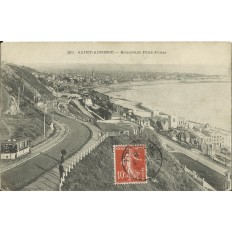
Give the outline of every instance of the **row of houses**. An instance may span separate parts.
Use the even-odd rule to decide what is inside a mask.
[[[150,119],[152,116],[152,112],[148,111],[149,110],[137,109],[131,109],[123,106],[111,101],[109,96],[103,93],[101,93],[95,90],[91,90],[91,96],[93,100],[93,102],[97,102],[100,106],[108,109],[111,113],[111,119],[114,120],[125,120],[129,121],[134,122],[143,128],[148,127],[150,127]]]
[[[175,115],[167,114],[161,112],[157,113],[157,111],[155,112],[153,116],[153,119],[155,122],[159,121],[161,125],[163,130],[166,131],[171,129],[182,128],[186,128],[191,129],[193,128],[193,124],[191,122],[187,121],[184,119]]]
[[[223,130],[210,127],[209,124],[207,124],[203,126],[199,129],[198,127],[198,131],[194,130],[192,130],[192,131],[198,139],[205,143],[205,144],[210,145],[213,147],[220,149],[220,148],[224,148],[230,152],[231,152],[231,133]]]
[[[231,133],[227,131],[220,129],[211,127],[209,124],[202,124],[186,120],[183,118],[175,115],[167,114],[161,112],[157,110],[154,110],[154,115],[152,120],[159,125],[161,130],[166,131],[170,137],[174,140],[186,143],[190,145],[191,147],[195,147],[199,149],[202,153],[210,156],[211,158],[216,159],[223,160],[224,163],[230,163],[231,143]]]
[[[131,113],[131,111],[127,113],[126,112],[122,113],[122,115],[118,112],[113,112],[111,118],[113,120],[125,120],[133,122],[137,124],[142,128],[147,128],[151,127],[150,120],[148,117],[142,117],[133,113],[133,110]]]
[[[200,149],[203,153],[208,155],[212,157],[216,157],[217,151],[224,147],[227,151],[231,152],[231,133],[218,129],[212,128],[209,124],[205,124],[205,125],[187,120],[174,114],[167,114],[155,109],[153,111],[140,108],[133,109],[129,109],[115,103],[110,102],[109,96],[98,92],[93,90],[94,96],[104,101],[109,102],[112,106],[112,114],[111,119],[116,120],[126,120],[134,122],[141,126],[143,128],[147,127],[151,127],[151,121],[156,123],[159,122],[163,131],[175,131],[175,129],[180,130],[180,132],[172,135],[172,139],[181,141],[196,147]]]

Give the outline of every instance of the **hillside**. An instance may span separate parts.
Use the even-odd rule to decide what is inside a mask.
[[[160,143],[152,131],[146,129],[143,133],[135,138],[143,141],[151,139],[160,149],[162,151],[163,159],[162,167],[156,177],[156,182],[149,180],[147,184],[140,184],[118,185],[114,185],[114,162],[113,145],[124,144],[130,144],[130,137],[126,136],[114,137],[109,137],[89,155],[88,155],[82,160],[81,160],[69,175],[64,184],[63,189],[68,191],[73,190],[87,190],[91,191],[100,190],[100,191],[109,190],[115,191],[134,190],[144,191],[159,190],[169,191],[170,190],[199,190],[197,186],[191,181],[179,164],[172,159],[166,150],[161,147]],[[154,166],[157,170],[158,161],[153,160],[147,164],[148,176],[153,174]],[[147,150],[147,160],[151,159],[151,154]]]
[[[48,97],[52,94],[48,90],[37,81],[35,77],[23,68],[16,66],[2,65],[2,87],[3,91],[0,97],[0,101],[2,105],[2,110],[0,130],[0,139],[6,139],[10,137],[17,139],[23,137],[29,137],[34,140],[43,135],[43,112],[37,106],[34,101],[35,92],[44,93],[42,96]],[[46,131],[50,130],[51,119],[48,114],[46,117]],[[19,109],[18,106],[18,102],[19,86],[20,88],[20,94]],[[19,77],[20,74],[23,77]]]
[[[0,140],[5,140],[9,138],[11,134],[10,131],[9,127],[1,120],[0,123]]]
[[[2,110],[2,113],[6,111],[8,108],[9,110],[10,102],[10,96],[7,92],[4,86],[2,86],[2,93],[0,93],[0,106]]]
[[[34,88],[42,95],[46,95],[47,98],[52,98],[53,96],[51,92],[43,85],[39,82],[37,78],[32,74],[32,70],[28,68],[24,67],[20,67],[15,65],[10,64],[12,65],[8,65],[15,73],[17,75],[24,81],[30,85]]]

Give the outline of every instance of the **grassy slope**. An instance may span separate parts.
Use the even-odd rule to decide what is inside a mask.
[[[9,128],[11,129],[13,138],[29,137],[33,140],[43,135],[43,113],[34,105],[33,98],[34,95],[26,89],[21,92],[20,107],[21,115],[15,116],[10,116],[4,115],[4,119],[2,119]],[[22,82],[11,74],[6,70],[4,68],[3,76],[2,74],[4,85],[8,87],[8,91],[4,90],[3,94],[4,106],[4,111],[6,111],[9,106],[9,99],[11,95],[17,99],[18,93],[18,87],[20,86],[22,90]],[[14,71],[28,80],[32,83],[34,87],[41,91],[42,90],[50,96],[51,93],[43,86],[40,84],[34,76],[25,70],[16,66],[12,66]],[[46,130],[48,130],[51,123],[51,119],[49,115],[46,115]],[[2,137],[5,139],[6,136]]]
[[[0,106],[2,110],[2,113],[6,111],[9,107],[10,103],[10,97],[6,90],[5,89],[3,85],[2,89],[2,93],[0,95]]]
[[[98,125],[101,129],[102,130],[105,132],[116,131],[128,131],[133,132],[133,128],[138,129],[138,126],[134,124],[133,123],[134,127],[131,126],[127,121],[123,121],[115,123],[108,123],[99,121],[98,124]]]
[[[126,136],[116,137],[112,137],[108,138],[97,148],[93,152],[78,163],[67,179],[63,188],[65,190],[134,190],[199,190],[197,186],[188,178],[180,166],[175,162],[171,158],[167,152],[161,148],[159,142],[156,138],[152,132],[147,130],[143,134],[140,139],[145,139],[152,138],[152,139],[162,151],[163,157],[163,164],[161,169],[157,177],[158,182],[156,183],[148,181],[147,184],[119,185],[114,185],[114,164],[113,145],[122,144],[130,144],[130,138]],[[148,169],[148,175],[150,170],[152,170],[152,165],[157,165],[153,163],[147,163]],[[147,158],[150,155],[149,150],[147,152]]]
[[[2,87],[2,93],[0,95],[0,109],[2,114],[8,109],[9,105],[10,96],[9,95],[5,89],[6,88]],[[6,126],[3,120],[2,122],[0,118],[0,140],[4,140],[8,138],[9,138],[10,135],[9,130]]]
[[[4,140],[8,139],[10,135],[10,131],[8,127],[6,127],[6,124],[1,121],[0,122],[0,140]]]
[[[15,138],[29,137],[33,140],[42,135],[43,135],[43,123],[44,117],[43,113],[39,110],[25,98],[21,98],[20,105],[20,109],[23,113],[23,115],[13,116],[8,117],[4,114],[4,119],[2,119],[12,132],[12,136]],[[50,116],[46,114],[46,131],[49,130],[49,125],[50,125],[52,121]]]
[[[39,82],[35,76],[31,73],[29,69],[23,67],[19,67],[14,65],[9,65],[9,66],[14,72],[28,83],[33,87],[38,90],[40,94],[44,94],[48,96],[46,97],[53,97],[50,91],[43,85]]]
[[[217,190],[224,190],[224,186],[225,178],[224,176],[211,169],[204,165],[200,163],[181,153],[176,153],[176,152],[172,154],[179,160],[181,164],[186,165],[190,170],[194,170],[199,174],[201,178],[205,178],[206,181]]]

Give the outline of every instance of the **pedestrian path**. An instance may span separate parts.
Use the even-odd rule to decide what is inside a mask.
[[[40,177],[34,182],[27,186],[23,189],[21,190],[28,191],[58,191],[59,189],[60,180],[59,167],[59,163],[58,165],[49,171],[44,174]],[[64,169],[69,168],[69,165],[73,165],[72,164],[73,159],[78,159],[82,153],[87,151],[91,146],[95,144],[99,137],[100,129],[95,126],[95,125],[77,120],[78,121],[86,126],[91,130],[92,134],[92,135],[89,141],[78,151],[72,156],[65,160],[63,164]]]

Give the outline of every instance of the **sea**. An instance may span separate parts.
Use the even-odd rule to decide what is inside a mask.
[[[231,81],[217,81],[213,80],[199,81],[186,81],[166,80],[164,81],[160,81],[146,82],[129,85],[119,84],[114,87],[104,91],[106,93],[114,99],[120,104],[133,107],[139,103],[153,110],[159,110],[165,113],[171,113],[192,121],[202,123],[208,123],[212,126],[229,131],[231,131]]]

